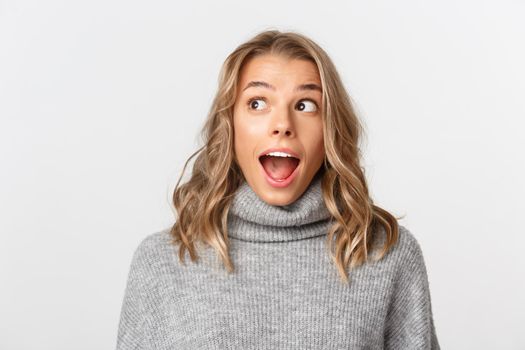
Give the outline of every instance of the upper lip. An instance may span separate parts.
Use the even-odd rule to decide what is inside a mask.
[[[271,148],[267,149],[259,154],[258,158],[259,158],[271,152],[282,152],[287,153],[296,158],[300,160],[300,157],[297,152],[289,148],[283,147],[274,147],[276,148]]]

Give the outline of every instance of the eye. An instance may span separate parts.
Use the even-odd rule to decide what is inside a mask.
[[[265,99],[261,97],[255,97],[250,99],[249,99],[247,103],[250,109],[260,110],[263,109],[266,105]],[[263,106],[262,107],[262,108],[259,107]]]
[[[302,111],[309,112],[313,112],[317,111],[318,107],[317,103],[313,101],[308,99],[303,99],[305,100],[301,100],[297,105],[299,110]]]

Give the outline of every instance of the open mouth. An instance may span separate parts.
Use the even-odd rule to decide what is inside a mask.
[[[259,157],[259,160],[268,176],[269,176],[276,181],[282,181],[289,177],[294,171],[300,163],[300,159],[294,157],[288,156],[280,156],[264,155]]]

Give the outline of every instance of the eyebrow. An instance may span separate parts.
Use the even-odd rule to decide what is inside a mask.
[[[270,89],[275,91],[276,90],[274,86],[266,82],[262,81],[251,81],[244,87],[243,91],[251,87],[262,87]],[[322,92],[322,88],[318,85],[314,83],[310,83],[306,84],[302,84],[298,86],[293,90],[296,91],[307,91],[316,90],[320,92]]]

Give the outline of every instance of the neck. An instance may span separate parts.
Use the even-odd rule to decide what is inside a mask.
[[[292,241],[326,235],[330,221],[331,216],[324,202],[321,187],[322,176],[317,173],[303,194],[293,203],[283,206],[275,206],[262,201],[244,179],[235,194],[228,215],[228,233],[229,237],[252,242],[277,242]]]

